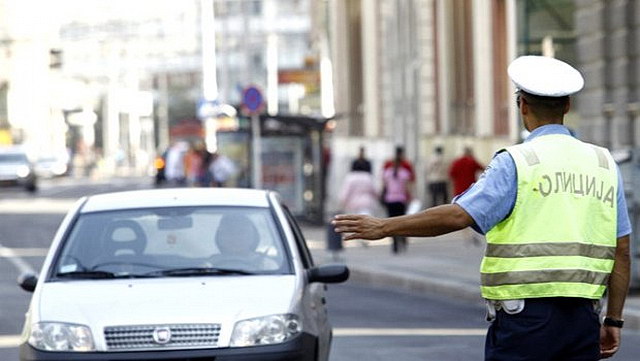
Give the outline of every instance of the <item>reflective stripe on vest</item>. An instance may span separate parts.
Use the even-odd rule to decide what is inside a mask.
[[[517,195],[514,209],[508,217],[487,233],[487,248],[481,266],[482,296],[488,299],[500,300],[545,297],[580,297],[596,299],[603,295],[614,262],[616,242],[617,192],[617,169],[611,155],[606,149],[585,143],[567,135],[549,135],[536,138],[529,142],[506,148],[515,162],[517,174]]]

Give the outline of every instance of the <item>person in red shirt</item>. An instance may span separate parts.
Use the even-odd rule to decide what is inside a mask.
[[[472,150],[470,147],[465,147],[463,155],[452,162],[449,171],[449,175],[453,183],[453,192],[454,196],[461,194],[475,182],[477,173],[483,170],[485,168],[474,158]]]

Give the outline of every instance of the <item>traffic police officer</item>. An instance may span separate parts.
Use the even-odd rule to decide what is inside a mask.
[[[487,235],[487,246],[481,268],[481,293],[487,301],[490,325],[485,344],[485,360],[563,360],[595,360],[612,356],[619,349],[622,311],[628,288],[630,271],[629,238],[631,231],[620,173],[608,150],[575,139],[562,122],[570,106],[570,96],[582,89],[584,81],[580,73],[568,64],[552,58],[537,56],[524,56],[512,61],[507,72],[517,88],[517,104],[524,126],[530,133],[523,143],[502,149],[496,154],[478,182],[448,205],[433,207],[417,214],[383,219],[360,215],[337,215],[333,222],[337,232],[346,233],[345,239],[378,239],[389,236],[436,236],[469,227]],[[600,325],[598,302],[603,296],[608,289],[606,317]]]

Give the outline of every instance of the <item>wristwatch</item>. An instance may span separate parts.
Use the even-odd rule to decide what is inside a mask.
[[[603,325],[605,326],[609,326],[613,327],[622,328],[624,323],[624,320],[620,319],[620,320],[608,317],[605,317],[603,320]]]

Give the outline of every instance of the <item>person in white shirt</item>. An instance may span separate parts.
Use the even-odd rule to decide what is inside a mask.
[[[212,154],[212,158],[211,162],[209,166],[209,171],[211,174],[213,182],[213,186],[218,187],[224,187],[229,180],[234,176],[237,171],[237,168],[233,161],[226,156],[225,156],[216,152]]]
[[[168,181],[176,185],[184,185],[186,180],[184,157],[189,147],[188,143],[182,141],[178,141],[171,146],[168,151],[166,156],[165,175]]]
[[[434,153],[427,165],[427,171],[426,175],[428,191],[431,196],[431,206],[435,206],[448,203],[449,199],[447,187],[447,168],[444,163],[443,154],[443,149],[441,146],[437,146],[434,151]]]

